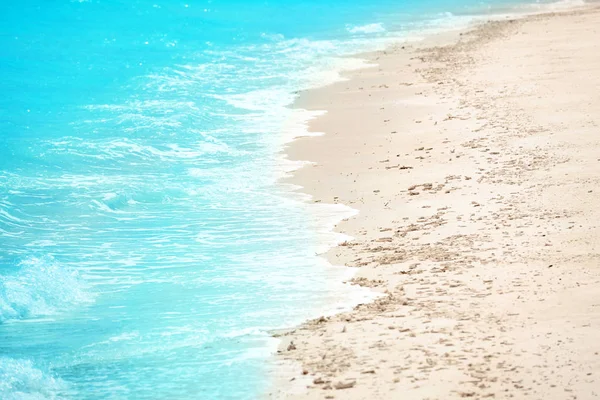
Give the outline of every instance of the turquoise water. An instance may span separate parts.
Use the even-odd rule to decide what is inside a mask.
[[[268,330],[289,326],[362,296],[339,283],[350,274],[345,268],[330,266],[316,255],[343,238],[330,232],[334,223],[354,213],[344,206],[312,205],[277,179],[300,165],[286,160],[278,153],[291,138],[304,133],[306,121],[318,114],[289,109],[296,91],[339,80],[339,71],[363,66],[362,60],[338,57],[374,48],[423,30],[462,24],[490,5],[471,0],[437,1],[206,1],[26,0],[0,3],[0,275],[0,399],[254,399],[268,384],[265,361],[276,343],[268,336]]]

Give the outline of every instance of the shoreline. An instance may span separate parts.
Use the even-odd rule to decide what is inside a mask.
[[[424,389],[416,382],[432,383],[431,373],[442,362],[432,356],[441,345],[420,339],[423,328],[438,339],[446,350],[457,345],[446,345],[455,331],[469,323],[474,331],[482,327],[469,313],[464,291],[471,293],[482,303],[505,302],[507,290],[496,293],[491,283],[510,286],[509,276],[497,277],[489,265],[506,263],[506,270],[542,260],[516,250],[516,237],[532,239],[524,231],[533,224],[505,228],[508,234],[484,233],[491,219],[504,225],[516,218],[505,210],[527,202],[510,190],[524,185],[522,175],[539,173],[539,168],[518,168],[517,179],[509,184],[503,183],[507,167],[497,167],[504,152],[518,156],[538,157],[529,150],[520,152],[489,133],[504,122],[524,128],[516,121],[490,111],[496,105],[477,93],[484,93],[538,124],[537,130],[548,132],[524,105],[513,106],[493,79],[494,65],[484,65],[490,85],[474,91],[466,71],[478,69],[490,46],[502,47],[502,42],[517,37],[516,32],[537,25],[583,16],[597,18],[598,6],[590,5],[575,10],[519,16],[511,20],[490,22],[458,32],[434,35],[418,45],[405,43],[368,55],[368,61],[379,65],[343,74],[351,79],[302,93],[294,107],[310,110],[328,110],[327,114],[309,122],[310,132],[325,132],[324,136],[300,137],[290,144],[285,151],[290,160],[308,160],[315,163],[300,169],[283,182],[302,186],[301,192],[310,194],[315,202],[340,203],[359,210],[359,214],[336,225],[335,232],[355,237],[325,254],[331,264],[358,267],[353,283],[380,292],[383,297],[348,312],[310,321],[285,333],[277,363],[296,363],[276,378],[276,388],[270,398],[330,398],[338,394],[346,398],[384,398],[393,390],[406,390],[418,399],[428,394],[463,397],[460,393],[481,397],[491,393],[449,390],[454,382],[447,374],[461,375],[465,382],[472,372],[469,368],[444,368],[442,383],[436,381],[432,388]],[[390,360],[364,355],[372,349],[405,352],[411,358],[416,348],[430,357],[411,363],[412,367],[385,366]],[[415,367],[430,374],[427,378],[413,376],[406,384],[402,371]],[[433,312],[437,303],[459,308],[467,323],[449,311]],[[503,385],[477,377],[479,384],[497,390]],[[472,333],[468,340],[486,347],[488,341]],[[478,151],[493,141],[503,151]],[[540,164],[551,169],[568,162],[553,161]],[[535,131],[517,139],[526,143]],[[523,96],[532,96],[536,89],[523,90]],[[394,335],[400,344],[384,343]],[[365,140],[365,130],[377,133]],[[498,250],[499,243],[512,251]],[[506,207],[489,206],[493,201]],[[512,83],[506,75],[505,88]],[[482,274],[489,278],[475,282]],[[552,229],[539,224],[537,229]]]

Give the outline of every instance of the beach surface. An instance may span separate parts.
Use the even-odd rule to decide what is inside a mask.
[[[366,286],[382,294],[376,301],[339,315],[315,319],[283,335],[278,360],[294,367],[282,369],[279,385],[269,394],[270,398],[324,399],[436,399],[473,398],[592,399],[600,396],[600,72],[600,9],[595,5],[580,9],[487,23],[462,34],[454,33],[419,44],[400,44],[368,56],[374,67],[352,72],[344,82],[301,94],[297,107],[328,112],[311,123],[311,131],[326,133],[318,137],[299,138],[286,149],[290,159],[314,162],[296,172],[291,181],[313,196],[315,202],[345,204],[360,211],[358,215],[339,224],[336,229],[355,238],[331,250],[327,255],[332,264],[358,268],[352,284]]]

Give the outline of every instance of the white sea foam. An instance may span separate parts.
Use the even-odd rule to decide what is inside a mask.
[[[31,257],[21,262],[17,271],[12,274],[0,275],[0,323],[24,318],[55,315],[65,311],[74,306],[91,301],[92,297],[83,284],[76,272],[56,262],[50,257],[39,258]]]
[[[356,34],[368,34],[385,32],[386,30],[382,23],[373,23],[369,24],[360,26],[353,26],[347,25],[346,28],[349,33]]]
[[[532,10],[543,12],[548,11],[557,11],[580,7],[582,7],[589,3],[584,0],[558,0],[560,1],[549,2],[545,1],[545,2],[528,3],[520,5],[515,8],[523,10],[526,12]]]
[[[133,331],[129,332],[124,332],[118,335],[109,338],[108,341],[111,342],[115,342],[128,341],[135,340],[140,338],[140,333],[137,331]]]
[[[230,116],[238,122],[238,129],[243,133],[265,135],[270,154],[277,154],[290,141],[301,136],[316,136],[322,133],[307,131],[309,121],[322,115],[325,111],[312,111],[289,108],[297,96],[294,91],[326,85],[343,80],[342,72],[373,66],[362,59],[354,57],[335,57],[348,55],[355,49],[363,50],[372,49],[373,43],[363,43],[360,38],[353,43],[342,43],[335,41],[311,41],[304,39],[287,40],[281,36],[264,37],[273,45],[279,57],[284,56],[283,61],[290,63],[285,80],[288,84],[229,94],[209,94],[212,98],[222,101],[228,105],[248,112]],[[215,277],[210,281],[216,285],[221,279],[223,284],[230,284],[238,279],[246,284],[266,279],[275,293],[290,292],[291,278],[304,268],[315,268],[319,270],[318,276],[302,276],[294,281],[292,285],[299,285],[298,293],[303,293],[307,287],[319,287],[324,279],[328,284],[329,292],[319,294],[320,301],[315,298],[314,309],[282,311],[282,326],[269,328],[280,328],[299,323],[308,318],[324,314],[332,314],[352,307],[357,303],[372,300],[376,294],[363,288],[346,285],[342,281],[349,279],[356,271],[348,268],[330,265],[325,259],[317,256],[351,237],[332,231],[340,221],[356,214],[356,210],[340,204],[315,204],[310,201],[310,196],[296,192],[294,186],[280,184],[275,192],[277,207],[300,211],[305,217],[302,228],[313,232],[315,244],[305,249],[310,253],[281,255],[281,260],[270,258],[267,263],[287,265],[290,269],[289,276],[285,272],[271,274],[267,279],[258,272],[263,264],[260,260],[249,260],[246,255],[237,260],[233,254],[228,257],[245,266],[244,271],[239,271],[240,276]],[[276,180],[307,163],[291,161],[282,156],[270,161],[261,160],[262,182],[274,184]],[[220,183],[221,189],[226,185],[238,192],[256,177],[242,170],[231,174],[236,179]],[[196,242],[209,246],[219,245],[211,234],[199,233],[196,238]],[[270,309],[266,309],[246,316],[259,319],[269,318]],[[382,31],[382,26],[362,27],[362,33]],[[202,177],[206,173],[192,167],[188,172],[192,176]],[[275,171],[271,178],[265,177],[267,171]],[[384,40],[374,45],[382,49]],[[276,303],[285,303],[276,299],[271,299]],[[309,283],[313,279],[319,279],[313,283]],[[237,243],[244,244],[239,238]]]
[[[60,398],[60,393],[68,389],[68,383],[49,374],[36,367],[31,361],[0,356],[0,397],[4,400],[23,400],[28,399],[32,400],[55,399]]]
[[[58,243],[52,240],[37,240],[26,244],[25,246],[30,247],[36,248],[41,247],[49,247],[56,246],[57,244]]]

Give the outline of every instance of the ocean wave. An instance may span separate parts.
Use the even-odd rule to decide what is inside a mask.
[[[92,297],[85,290],[85,285],[75,272],[56,262],[50,257],[37,258],[31,257],[19,263],[17,270],[0,275],[0,324],[14,320],[53,315],[66,310],[76,305],[90,301]]]
[[[180,109],[197,110],[195,103],[191,101],[167,100],[133,100],[123,104],[91,104],[82,106],[82,109],[93,111],[99,110],[100,111],[118,112],[127,111],[132,111],[140,113],[149,111],[154,112],[160,111],[165,112],[172,112]]]
[[[373,23],[369,24],[360,26],[354,26],[346,25],[346,29],[349,33],[356,34],[366,34],[381,33],[387,31],[382,23]]]
[[[517,7],[526,11],[531,10],[538,10],[541,12],[562,10],[585,6],[588,2],[584,0],[560,0],[556,1],[544,2],[528,3],[522,4]]]
[[[90,141],[84,142],[76,140],[68,140],[64,138],[58,141],[51,141],[46,143],[49,152],[87,158],[102,159],[128,159],[135,157],[146,160],[155,158],[164,161],[199,160],[209,154],[230,154],[234,151],[226,144],[215,139],[198,135],[203,140],[189,143],[184,147],[175,143],[162,143],[158,145],[145,144],[140,140],[134,140],[125,138],[119,139]],[[191,132],[195,137],[197,132]]]
[[[5,357],[0,357],[0,398],[4,400],[57,400],[62,398],[61,393],[63,393],[68,389],[68,385],[64,380],[54,377],[48,373],[36,368],[30,360],[22,360]]]
[[[30,225],[32,221],[26,220],[25,220],[16,216],[1,208],[0,209],[0,224],[4,224],[14,226],[22,227],[26,227]],[[10,210],[10,207],[6,207],[9,208]]]
[[[254,111],[262,111],[266,112],[276,105],[283,106],[291,104],[295,97],[287,88],[281,87],[274,87],[276,88],[261,89],[239,94],[223,95],[211,95],[211,97],[227,102],[230,105],[237,108]]]

